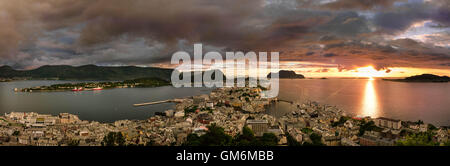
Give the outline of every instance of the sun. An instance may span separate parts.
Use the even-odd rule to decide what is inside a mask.
[[[373,80],[375,76],[376,77],[382,77],[386,74],[385,73],[384,71],[378,71],[372,66],[368,66],[366,67],[361,67],[356,69],[356,75],[359,77],[366,77],[370,79],[371,80]]]

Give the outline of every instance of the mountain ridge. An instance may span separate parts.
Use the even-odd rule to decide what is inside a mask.
[[[9,66],[5,65],[0,67],[0,78],[16,78],[39,79],[48,79],[71,80],[121,80],[134,79],[146,77],[153,77],[160,78],[165,80],[169,80],[173,69],[167,69],[152,67],[123,66],[114,67],[108,66],[97,66],[92,64],[90,65],[75,66],[63,65],[46,65],[39,67],[35,69],[27,70],[16,70]]]

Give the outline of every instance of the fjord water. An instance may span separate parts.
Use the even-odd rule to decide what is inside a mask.
[[[376,117],[382,116],[392,118],[415,121],[420,120],[437,125],[450,125],[450,83],[411,83],[361,79],[280,79],[280,93],[278,98],[286,100],[299,102],[310,101],[316,101],[322,104],[335,105],[352,115],[360,115]],[[66,92],[37,92],[29,93],[12,91],[16,88],[20,88],[69,82],[67,81],[18,81],[0,83],[0,114],[14,111],[19,112],[34,112],[51,114],[55,115],[59,113],[66,112],[78,115],[82,120],[93,120],[103,122],[110,122],[123,119],[146,119],[152,116],[157,112],[173,108],[174,104],[170,103],[141,107],[133,107],[132,104],[145,102],[162,100],[210,93],[211,89],[205,88],[176,88],[169,86],[153,88],[129,88],[98,91]],[[281,102],[269,108],[279,115],[293,110],[289,104]]]
[[[290,101],[300,102],[311,101],[316,101],[322,104],[333,105],[337,106],[352,115],[358,115],[376,117],[385,117],[404,120],[416,121],[420,119],[425,122],[440,126],[445,126],[450,125],[450,83],[419,83],[397,82],[379,80],[359,79],[303,79],[299,80],[283,79],[280,82],[280,93],[278,98]],[[280,112],[289,112],[295,109],[286,103],[281,102],[270,109]]]
[[[46,85],[65,83],[70,81],[17,81],[15,82],[4,82],[0,83],[0,114],[11,112],[33,112],[57,115],[65,112],[77,115],[83,120],[92,120],[102,122],[111,122],[124,119],[146,119],[154,115],[155,112],[161,112],[169,109],[173,109],[174,103],[167,103],[142,107],[134,107],[133,104],[140,103],[178,98],[202,94],[209,94],[212,89],[204,88],[175,88],[171,86],[158,87],[154,88],[122,88],[97,91],[88,91],[74,92],[70,91],[64,92],[14,92],[13,88],[21,88]]]

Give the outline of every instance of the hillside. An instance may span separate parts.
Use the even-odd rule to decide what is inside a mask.
[[[91,65],[86,65],[77,67],[65,65],[59,65],[53,66],[47,65],[31,70],[15,70],[8,66],[4,66],[0,67],[0,78],[10,78],[17,77],[33,79],[48,79],[71,80],[123,80],[140,78],[147,77],[152,77],[159,78],[165,80],[170,80],[172,69],[167,69],[148,67],[122,66],[124,67],[107,67]]]
[[[407,82],[448,82],[450,81],[450,77],[446,76],[439,76],[431,74],[421,74],[423,75],[419,75],[408,77],[404,79],[383,79],[389,81]]]

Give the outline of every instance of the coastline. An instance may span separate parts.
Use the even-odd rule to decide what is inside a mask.
[[[263,132],[254,127],[255,133],[271,133],[276,135],[279,141],[277,145],[288,145],[288,138],[292,137],[298,142],[303,144],[308,143],[312,144],[317,143],[332,146],[342,145],[347,146],[365,146],[364,141],[374,142],[378,145],[387,145],[391,146],[405,137],[404,133],[419,133],[433,131],[445,131],[449,129],[442,127],[437,128],[430,124],[410,122],[386,118],[375,118],[350,116],[336,106],[322,105],[316,102],[300,103],[289,102],[299,109],[277,118],[267,114],[264,108],[274,102],[279,102],[278,99],[264,99],[259,96],[260,88],[219,88],[207,95],[195,96],[191,98],[185,98],[175,106],[175,110],[167,110],[145,120],[119,120],[112,123],[101,123],[94,121],[79,120],[76,115],[64,113],[57,116],[32,113],[10,113],[1,118],[8,122],[6,131],[18,129],[25,134],[32,129],[39,128],[44,137],[50,131],[55,138],[47,139],[47,145],[68,145],[67,142],[56,140],[84,140],[80,145],[91,145],[100,146],[105,136],[110,132],[120,132],[131,137],[126,140],[127,144],[144,144],[151,142],[156,145],[182,145],[190,134],[196,134],[201,135],[208,132],[207,127],[214,123],[223,128],[226,134],[233,136],[239,135],[244,127],[257,125],[249,119],[264,120]],[[25,145],[36,145],[40,146],[39,142],[35,143],[30,139],[25,139],[35,137],[32,132],[28,136],[20,135],[14,137],[11,133],[7,138],[23,139],[27,140]],[[74,128],[73,133],[68,136],[54,134],[59,130],[70,126]],[[385,120],[391,126],[384,126],[376,121]],[[311,134],[315,134],[321,137],[319,142],[313,138]],[[386,133],[397,136],[394,138],[384,138]],[[20,141],[6,145],[21,145]],[[392,124],[396,124],[395,128]]]
[[[167,86],[172,84],[167,81],[157,78],[151,78],[142,78],[130,80],[111,82],[112,81],[104,82],[93,82],[73,83],[55,84],[47,86],[39,86],[19,89],[15,88],[14,91],[17,92],[52,92],[75,91],[86,91],[110,89],[119,88],[136,88],[134,87],[143,88],[154,87]]]

